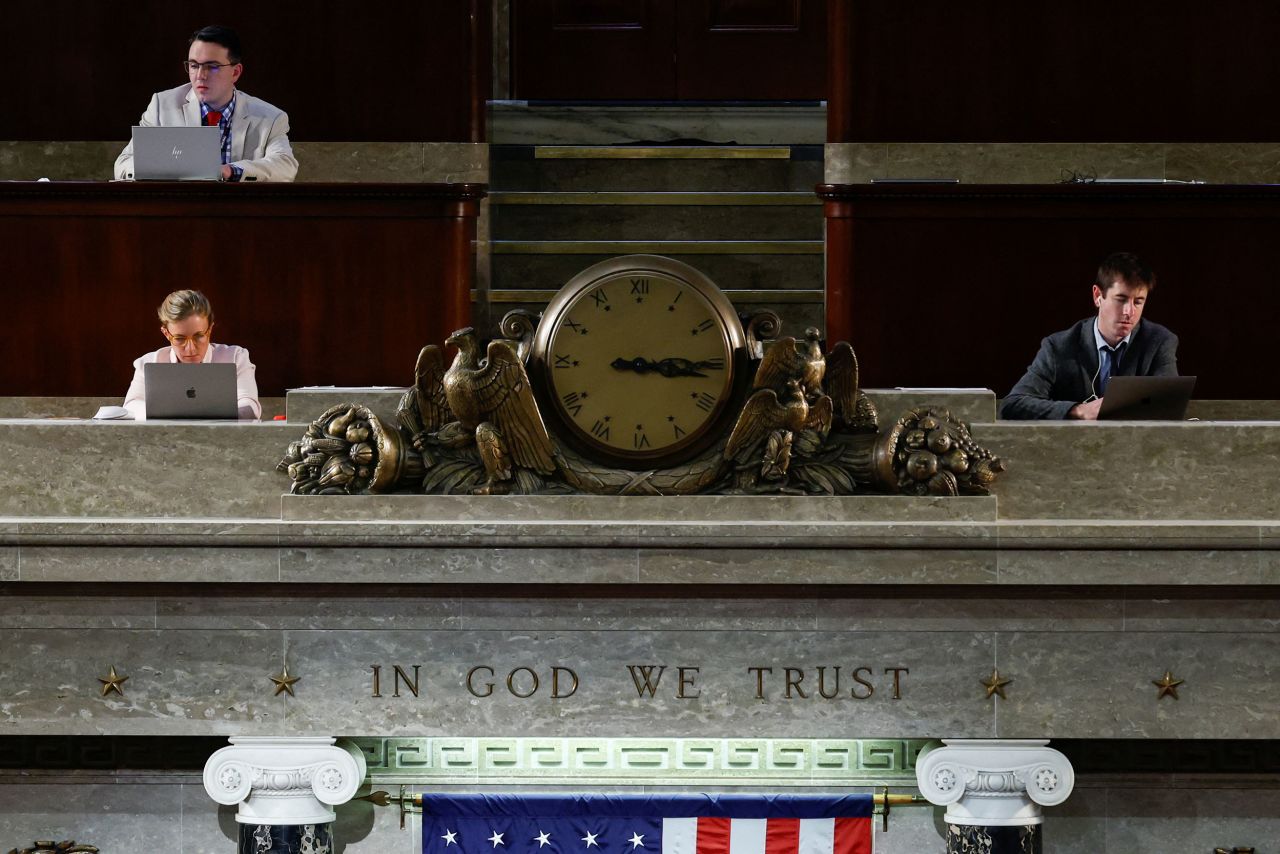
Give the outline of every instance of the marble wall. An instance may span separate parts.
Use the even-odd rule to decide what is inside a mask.
[[[820,595],[706,595],[667,590],[569,591],[523,596],[511,590],[339,590],[316,579],[314,587],[155,595],[106,590],[87,598],[46,585],[0,597],[0,647],[6,650],[0,733],[37,735],[277,735],[314,733],[347,736],[625,737],[639,733],[674,738],[903,738],[980,737],[1277,739],[1280,717],[1270,664],[1280,652],[1280,602],[1235,591],[1114,595],[1016,590],[981,598],[942,591],[829,590]],[[986,697],[982,682],[995,668],[1012,681],[1003,699]],[[1161,698],[1154,684],[1167,669],[1183,681],[1176,698]],[[129,677],[121,694],[101,694],[110,667]],[[287,663],[296,695],[276,694],[273,680]]]

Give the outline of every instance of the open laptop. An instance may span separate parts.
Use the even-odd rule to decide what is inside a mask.
[[[219,180],[221,176],[221,148],[222,130],[218,127],[151,127],[133,126],[134,180]]]
[[[236,366],[231,363],[169,364],[152,363],[144,365],[146,419],[238,419],[236,375]]]
[[[1192,376],[1112,376],[1109,381],[1098,416],[1099,420],[1184,420],[1196,379]]]

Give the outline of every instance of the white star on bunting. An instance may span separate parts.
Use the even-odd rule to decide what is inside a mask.
[[[599,847],[599,845],[596,840],[599,834],[594,834],[588,831],[586,836],[581,838],[586,844],[586,848],[591,848],[592,846]]]
[[[539,848],[549,844],[550,840],[550,834],[540,830],[538,836],[534,839],[537,841]]]
[[[488,838],[494,848],[501,844],[505,846],[503,838],[505,834],[499,833],[494,829],[492,836]]]
[[[628,841],[632,843],[633,851],[637,848],[644,848],[643,839],[643,835],[636,834],[633,830],[633,835]]]
[[[457,833],[446,828],[446,833],[439,838],[444,839],[446,847],[456,843]]]

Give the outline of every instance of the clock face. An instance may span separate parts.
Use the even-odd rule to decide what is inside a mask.
[[[733,397],[743,345],[741,328],[726,298],[697,271],[671,259],[633,256],[601,263],[575,278],[549,307],[535,347],[550,407],[577,445],[612,462],[639,468],[671,464],[705,449]]]

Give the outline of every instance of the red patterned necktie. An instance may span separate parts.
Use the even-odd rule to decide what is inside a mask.
[[[207,112],[205,122],[206,126],[218,126],[222,117],[222,113],[219,111],[211,110]]]

